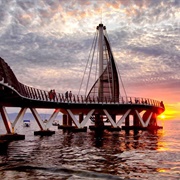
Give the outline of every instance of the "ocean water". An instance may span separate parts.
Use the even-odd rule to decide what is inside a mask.
[[[34,136],[34,130],[38,130],[36,122],[32,120],[31,127],[23,127],[21,123],[16,130],[18,133],[26,135],[25,140],[9,142],[7,146],[1,147],[0,152],[0,179],[3,180],[26,179],[31,180],[37,179],[50,180],[72,180],[76,180],[126,179],[134,179],[167,180],[180,179],[180,121],[164,121],[162,124],[164,128],[155,132],[141,131],[137,134],[131,131],[127,135],[124,131],[116,132],[111,132],[105,131],[102,133],[96,133],[92,131],[75,133],[58,130],[56,126],[52,126],[52,130],[57,131],[54,135],[47,137]],[[1,119],[0,122],[0,134],[4,134],[4,127]]]

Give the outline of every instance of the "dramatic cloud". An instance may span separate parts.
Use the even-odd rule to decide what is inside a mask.
[[[180,0],[174,0],[101,0],[99,1],[69,0],[0,0],[0,56],[8,63],[15,73],[19,81],[30,86],[46,90],[54,88],[61,93],[71,89],[74,93],[78,93],[81,81],[95,33],[97,25],[102,22],[106,26],[108,35],[114,55],[116,61],[127,92],[128,96],[146,96],[152,98],[163,99],[167,102],[179,106],[180,98],[180,40]]]

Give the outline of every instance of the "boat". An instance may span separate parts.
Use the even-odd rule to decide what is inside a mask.
[[[30,120],[26,120],[28,119],[24,120],[23,121],[23,126],[26,127],[30,127]]]
[[[43,121],[44,123],[45,124],[49,121],[46,119]]]
[[[52,125],[54,126],[58,126],[59,125],[58,121],[53,121]]]

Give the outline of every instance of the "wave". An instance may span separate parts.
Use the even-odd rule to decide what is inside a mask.
[[[115,175],[113,175],[102,173],[95,172],[89,171],[79,170],[75,170],[68,168],[63,167],[59,168],[53,167],[46,167],[30,166],[15,166],[17,167],[13,167],[4,169],[4,170],[9,171],[19,171],[23,172],[36,171],[42,171],[49,172],[54,174],[55,172],[58,176],[58,174],[65,174],[69,176],[67,177],[74,176],[85,177],[86,179],[88,178],[95,179],[106,179],[117,180],[121,180],[123,179]]]

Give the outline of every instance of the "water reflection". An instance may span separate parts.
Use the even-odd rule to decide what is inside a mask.
[[[176,152],[172,151],[172,148],[161,151],[164,148],[177,146],[177,141],[172,144],[174,136],[165,134],[161,131],[141,131],[135,132],[131,130],[130,132],[120,131],[113,132],[105,131],[99,131],[77,132],[75,133],[68,131],[57,130],[55,134],[49,137],[44,137],[34,136],[32,131],[29,131],[25,140],[8,143],[6,148],[0,152],[0,179],[7,178],[12,179],[16,176],[27,178],[56,179],[56,178],[75,179],[86,179],[91,176],[93,180],[97,177],[101,179],[103,172],[107,180],[107,175],[116,175],[122,178],[149,179],[153,178],[155,173],[161,174],[155,179],[159,179],[163,174],[172,172],[175,174],[178,170],[178,151]],[[21,131],[29,130],[26,128]]]
[[[97,148],[101,148],[109,150],[115,150],[121,152],[130,150],[135,149],[143,149],[160,150],[158,151],[164,150],[168,150],[168,148],[165,148],[166,144],[164,141],[158,142],[158,140],[163,134],[156,132],[143,131],[135,132],[131,130],[128,133],[124,131],[117,132],[101,131],[97,131],[83,132],[75,133],[68,131],[64,132],[59,135],[59,140],[58,144],[61,144],[62,147],[84,146],[93,146]],[[39,138],[34,141],[26,142],[25,146],[29,146],[27,147],[33,146],[32,143],[35,143],[33,151],[39,151],[43,146],[47,146],[52,143],[52,137],[37,137]],[[7,152],[8,147],[9,143],[5,143],[2,145],[0,144],[1,148],[0,149],[0,154],[6,154]],[[20,143],[18,142],[12,142],[11,144],[15,143],[16,145]],[[17,148],[20,150],[21,146]]]
[[[123,132],[125,131],[118,132],[98,131],[94,131],[96,132],[91,132],[91,137],[92,145],[98,148],[110,149],[111,150],[116,150],[120,152],[134,149],[147,149],[156,150],[158,147],[158,138],[160,138],[159,134],[157,132],[139,131],[140,132],[129,131],[129,133]]]
[[[7,155],[7,151],[9,143],[8,141],[0,140],[0,155]]]
[[[76,147],[74,146],[81,147],[83,146],[88,147],[94,147],[106,150],[120,152],[132,150],[134,149],[143,150],[147,149],[152,150],[156,150],[159,148],[160,144],[158,144],[158,140],[162,135],[163,134],[157,132],[157,131],[152,132],[146,131],[134,131],[132,130],[127,133],[128,132],[123,131],[115,132],[111,132],[104,130],[105,131],[99,130],[95,130],[97,131],[81,132],[75,133],[68,131],[63,132],[60,136],[62,140],[62,147]]]

